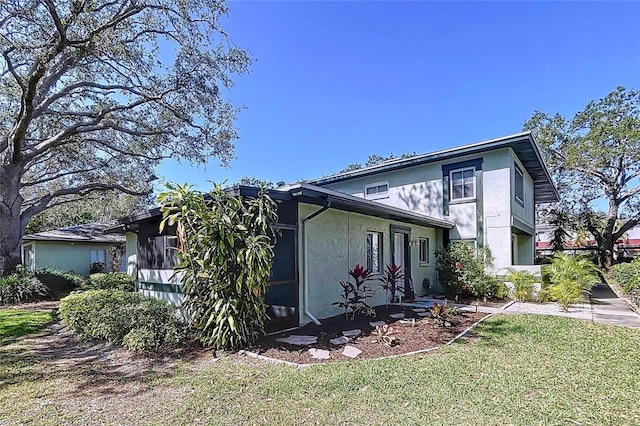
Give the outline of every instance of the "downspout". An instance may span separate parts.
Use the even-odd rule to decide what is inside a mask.
[[[303,219],[301,227],[303,244],[304,271],[303,278],[303,294],[304,314],[309,318],[317,325],[321,325],[320,321],[309,311],[308,292],[308,259],[307,250],[308,252],[306,233],[306,223],[330,208],[332,202],[327,201],[326,205],[304,219]]]

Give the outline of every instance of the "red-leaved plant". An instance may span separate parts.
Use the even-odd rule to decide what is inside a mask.
[[[372,271],[363,267],[358,263],[353,270],[346,271],[354,279],[355,283],[348,281],[338,281],[342,288],[341,301],[332,303],[332,305],[337,305],[344,309],[345,313],[345,317],[347,321],[354,320],[356,313],[364,309],[372,309],[367,303],[367,298],[373,293],[371,288],[366,286],[365,282],[370,279]]]
[[[404,289],[402,285],[398,285],[399,281],[403,280],[404,276],[404,271],[400,266],[393,264],[386,264],[384,273],[382,275],[379,279],[381,283],[380,286],[384,289],[386,297],[385,301],[387,308],[390,301],[392,303],[397,293],[404,294]]]

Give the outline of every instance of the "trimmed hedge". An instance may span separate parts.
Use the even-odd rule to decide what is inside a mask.
[[[640,258],[635,258],[631,263],[622,263],[614,265],[611,270],[615,278],[627,293],[634,291],[640,291]]]
[[[72,294],[60,301],[60,315],[64,323],[79,337],[86,340],[106,340],[111,343],[124,346],[132,350],[140,351],[156,349],[162,345],[178,343],[182,340],[185,334],[185,328],[178,319],[175,307],[167,302],[144,296],[140,294],[116,290],[90,290],[85,292]]]
[[[87,289],[102,290],[117,290],[129,292],[135,292],[135,278],[123,272],[113,272],[111,273],[102,273],[90,274],[88,282],[84,287]]]
[[[86,278],[71,272],[48,268],[44,268],[38,270],[34,273],[35,277],[43,283],[47,289],[47,296],[52,299],[56,300],[68,294],[72,291],[80,288],[86,283]]]

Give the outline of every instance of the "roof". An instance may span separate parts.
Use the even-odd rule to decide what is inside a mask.
[[[547,203],[559,201],[559,196],[548,170],[543,160],[539,149],[530,131],[520,133],[473,144],[415,156],[411,157],[391,160],[381,164],[311,180],[307,183],[321,186],[376,174],[429,163],[439,161],[449,160],[463,156],[483,153],[489,151],[504,148],[511,148],[520,160],[534,182],[534,195],[536,203]]]
[[[327,205],[331,208],[359,213],[372,216],[414,224],[423,226],[436,227],[450,229],[454,227],[454,222],[432,217],[406,210],[358,197],[334,191],[318,186],[305,183],[297,183],[287,186],[277,188],[276,191],[287,191],[293,198],[297,198],[302,202],[316,204]]]
[[[295,200],[300,202],[324,206],[340,210],[347,211],[424,226],[450,229],[454,226],[453,222],[421,214],[331,190],[318,186],[305,183],[298,183],[269,190],[269,194],[274,200],[287,201]],[[161,216],[160,208],[154,208],[138,214],[120,219],[120,225],[112,225],[107,232],[116,233],[123,233],[129,230],[134,230],[135,226],[130,225],[143,220]],[[227,190],[235,195],[250,196],[256,196],[261,189],[249,186],[235,186]]]
[[[105,231],[114,225],[114,223],[94,222],[87,224],[74,226],[36,233],[23,236],[23,242],[36,241],[49,241],[72,242],[103,243],[109,243],[113,244],[124,243],[125,239],[123,235],[113,234],[104,234]]]

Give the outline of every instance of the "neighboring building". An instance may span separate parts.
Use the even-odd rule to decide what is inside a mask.
[[[339,281],[348,278],[346,271],[359,263],[379,274],[386,264],[394,263],[405,267],[405,287],[413,283],[416,295],[423,295],[429,286],[438,287],[433,250],[456,241],[490,247],[497,272],[513,266],[534,271],[535,235],[535,204],[557,201],[557,193],[530,132],[516,135],[435,153],[391,161],[375,166],[270,190],[270,195],[279,202],[278,213],[282,237],[277,240],[271,280],[266,300],[272,328],[284,328],[303,324],[340,313],[341,309],[331,304],[340,298]],[[178,303],[181,299],[179,280],[173,273],[175,238],[170,229],[164,236],[159,233],[160,211],[156,209],[124,219],[120,232],[127,233],[127,270],[137,277],[139,291]],[[257,194],[257,188],[240,186],[230,189],[238,195],[250,196]],[[383,291],[378,291],[371,303],[376,305],[385,303]]]
[[[81,275],[89,275],[92,263],[102,263],[107,267],[112,262],[107,251],[115,246],[122,246],[125,242],[124,236],[116,234],[104,234],[105,230],[114,224],[98,223],[90,223],[27,235],[22,238],[22,262],[28,270],[47,268],[57,269],[65,271],[72,271]]]

